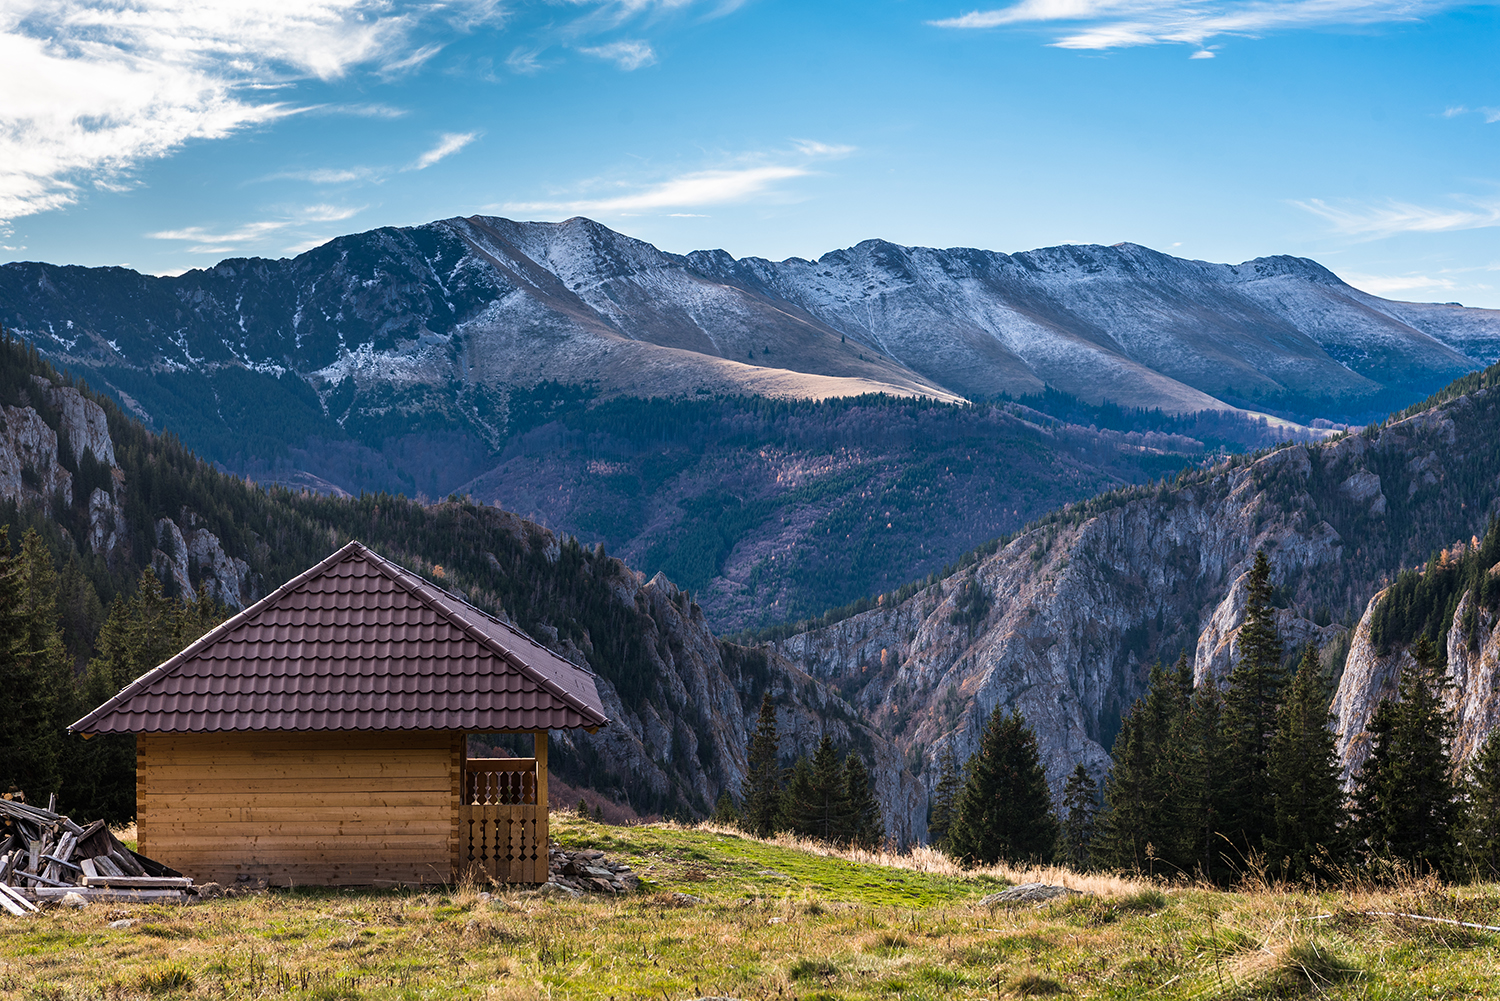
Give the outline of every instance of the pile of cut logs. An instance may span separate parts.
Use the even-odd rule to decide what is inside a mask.
[[[102,820],[82,828],[65,815],[16,801],[0,798],[0,910],[18,916],[36,911],[38,903],[62,899],[72,893],[82,900],[181,901],[192,886],[192,879],[132,851],[113,836]]]

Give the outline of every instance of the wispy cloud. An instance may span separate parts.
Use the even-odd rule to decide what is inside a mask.
[[[615,63],[618,68],[627,71],[631,71],[657,63],[656,53],[649,44],[642,41],[626,40],[595,47],[585,47],[578,50],[586,54]]]
[[[386,74],[407,71],[433,56],[438,42],[417,40],[422,33],[452,33],[475,21],[501,16],[493,0],[446,0],[438,4],[397,0],[237,0],[232,4],[182,0],[9,0],[0,6],[0,65],[5,66],[5,98],[0,103],[0,220],[67,206],[91,187],[114,189],[130,184],[130,172],[142,162],[169,155],[190,140],[219,138],[302,111],[276,96],[295,79],[341,79],[359,68]]]
[[[299,180],[321,185],[344,184],[365,181],[379,180],[387,172],[378,168],[360,166],[352,168],[330,168],[284,171],[266,176],[263,180]]]
[[[1417,291],[1426,291],[1432,293],[1455,291],[1461,287],[1454,279],[1444,277],[1434,278],[1424,275],[1404,275],[1382,276],[1353,273],[1346,273],[1339,276],[1348,284],[1363,291],[1376,295],[1385,296],[1394,293]]]
[[[544,201],[514,202],[501,206],[504,211],[555,214],[588,214],[599,215],[630,214],[670,209],[690,209],[784,195],[778,183],[814,174],[814,163],[817,159],[848,155],[855,148],[798,140],[789,151],[757,154],[740,158],[739,165],[720,168],[694,170],[654,183],[639,185],[615,185],[628,190],[612,195]],[[670,215],[686,216],[692,213],[676,212]]]
[[[988,10],[979,10],[928,22],[937,27],[963,30],[990,29],[1018,25],[1081,23],[1081,30],[1058,36],[1051,44],[1064,48],[1096,50],[1165,43],[1183,43],[1201,46],[1209,39],[1224,35],[1255,36],[1275,31],[1414,20],[1460,4],[1458,0],[1202,0],[1023,0],[1010,6]],[[1193,58],[1213,58],[1211,53]]]
[[[309,224],[339,222],[350,218],[362,211],[363,207],[357,207],[316,204],[294,210],[279,218],[255,221],[227,229],[218,229],[202,226],[192,226],[147,233],[148,237],[159,240],[188,242],[187,252],[195,254],[212,254],[229,253],[264,244],[267,239]]]
[[[1443,117],[1451,118],[1471,114],[1482,116],[1487,124],[1492,124],[1500,122],[1500,108],[1490,107],[1481,107],[1471,108],[1464,106],[1448,107],[1443,113]]]
[[[1426,206],[1392,200],[1371,204],[1332,205],[1320,199],[1311,199],[1292,203],[1331,222],[1336,232],[1355,237],[1380,238],[1402,233],[1443,232],[1500,226],[1500,198],[1465,198],[1455,199],[1460,205],[1445,207]]]
[[[411,166],[411,170],[423,170],[458,152],[475,140],[479,136],[478,132],[444,133],[436,145],[421,155]]]

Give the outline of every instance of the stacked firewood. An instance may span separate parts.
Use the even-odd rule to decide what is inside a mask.
[[[193,884],[191,879],[130,850],[115,837],[101,820],[81,827],[65,815],[10,799],[0,799],[0,910],[19,916],[35,911],[38,902],[61,900],[71,894],[83,901],[94,899],[156,901],[182,900]]]

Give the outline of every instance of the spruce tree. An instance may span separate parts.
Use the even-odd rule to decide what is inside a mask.
[[[1226,855],[1227,844],[1221,834],[1227,776],[1234,770],[1224,742],[1223,723],[1223,697],[1217,686],[1210,683],[1201,686],[1194,692],[1183,728],[1181,745],[1184,763],[1178,795],[1182,804],[1183,835],[1190,841],[1190,864],[1184,868],[1211,882],[1224,883],[1235,871]]]
[[[945,747],[939,758],[939,778],[930,802],[928,823],[929,841],[932,846],[940,849],[946,847],[961,784],[958,775],[955,757],[951,745]]]
[[[1344,834],[1346,815],[1328,696],[1315,646],[1308,644],[1280,711],[1279,725],[1271,743],[1269,762],[1271,783],[1275,799],[1275,832],[1267,846],[1268,861],[1295,880],[1316,872],[1323,862],[1340,865],[1345,861]]]
[[[226,611],[200,591],[197,601],[186,603],[167,596],[154,572],[149,568],[143,573],[134,595],[117,597],[101,630],[84,681],[82,710],[86,712],[104,703],[133,680],[173,656],[213,626]],[[78,779],[69,786],[78,817],[121,822],[135,817],[135,742],[132,734],[100,734],[74,745],[71,766]]]
[[[805,786],[798,783],[796,791],[789,785],[785,812],[793,833],[831,843],[843,841],[849,827],[849,805],[846,798],[843,768],[830,736],[825,733],[808,764]]]
[[[838,840],[866,850],[876,850],[885,842],[886,830],[879,802],[875,796],[870,776],[862,759],[852,752],[846,757],[843,770],[844,799],[846,806],[846,821],[844,830]]]
[[[1147,796],[1153,764],[1144,739],[1144,719],[1143,702],[1139,700],[1122,722],[1111,749],[1112,764],[1105,781],[1103,810],[1097,819],[1096,843],[1093,852],[1094,861],[1105,868],[1128,871],[1144,871],[1147,863],[1147,847],[1150,841]]]
[[[1282,679],[1282,647],[1274,620],[1275,610],[1271,603],[1270,566],[1264,550],[1258,550],[1249,578],[1245,620],[1238,636],[1240,659],[1228,678],[1224,716],[1226,750],[1235,767],[1226,778],[1222,831],[1235,851],[1248,863],[1252,855],[1262,853],[1275,833],[1275,805],[1269,770],[1270,744],[1276,729]]]
[[[740,814],[733,797],[729,790],[725,789],[720,795],[716,802],[714,811],[711,818],[715,823],[728,826],[738,825],[740,821]]]
[[[1078,763],[1065,786],[1063,805],[1065,812],[1060,843],[1060,860],[1075,871],[1087,871],[1091,866],[1091,850],[1095,829],[1095,818],[1098,808],[1096,783],[1082,763]]]
[[[790,771],[786,784],[780,798],[781,811],[773,827],[776,831],[784,831],[803,836],[810,836],[806,820],[811,810],[810,805],[816,797],[810,764],[806,756],[802,755],[797,758]]]
[[[6,693],[6,709],[0,716],[0,792],[14,785],[35,802],[62,790],[65,727],[72,722],[75,705],[72,672],[60,632],[57,602],[57,576],[51,555],[34,529],[26,531],[19,555],[11,556],[7,530],[0,527],[0,690]]]
[[[970,773],[959,800],[958,813],[950,834],[953,854],[968,863],[989,864],[1003,860],[1009,862],[1036,862],[1052,856],[1059,831],[1044,773],[1040,764],[1036,735],[1018,709],[1008,715],[998,706],[986,726],[978,752],[968,767]]]
[[[748,768],[743,790],[743,823],[748,832],[760,837],[768,837],[775,832],[780,821],[782,808],[781,770],[779,764],[779,745],[774,704],[768,691],[762,699],[756,731],[752,736],[748,752]]]
[[[1468,800],[1468,812],[1463,834],[1464,861],[1472,868],[1476,879],[1493,882],[1500,879],[1500,728],[1491,732],[1479,752],[1469,763],[1466,776]]]
[[[1422,636],[1411,652],[1416,662],[1403,672],[1396,701],[1382,700],[1367,726],[1372,749],[1359,775],[1355,797],[1356,833],[1367,859],[1386,859],[1404,863],[1419,872],[1441,872],[1450,864],[1455,821],[1459,818],[1459,808],[1448,749],[1455,727],[1441,700],[1440,652],[1428,637]]]

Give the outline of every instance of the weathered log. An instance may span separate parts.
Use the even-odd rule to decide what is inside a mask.
[[[114,861],[107,855],[99,855],[94,857],[92,861],[99,871],[100,875],[107,875],[122,876],[126,875]]]
[[[79,863],[81,870],[86,877],[98,876],[99,874],[96,864],[92,858],[84,857]]]
[[[165,902],[185,900],[187,895],[179,889],[113,889],[97,887],[70,887],[61,888],[39,888],[31,892],[40,900],[59,899],[69,892],[77,893],[89,901],[136,902],[154,901]]]
[[[193,886],[193,880],[188,877],[117,876],[85,876],[82,881],[84,886],[145,889],[166,889],[170,888],[185,889]]]

